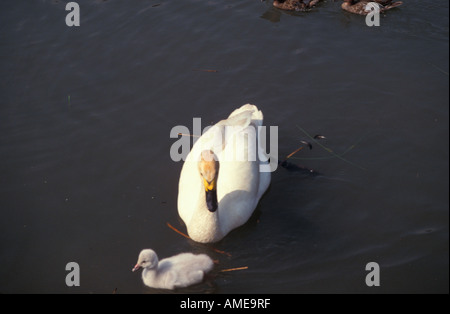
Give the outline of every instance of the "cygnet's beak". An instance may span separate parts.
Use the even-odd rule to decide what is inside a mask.
[[[134,272],[139,269],[140,269],[140,265],[138,264],[136,264],[132,270],[132,272]]]

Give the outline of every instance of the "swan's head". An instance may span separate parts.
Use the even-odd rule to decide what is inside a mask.
[[[153,250],[149,249],[145,249],[140,252],[137,263],[133,269],[132,270],[133,272],[141,268],[150,268],[148,269],[155,268],[158,264],[158,258],[156,254]]]
[[[198,166],[199,171],[205,191],[206,199],[206,203],[209,211],[214,212],[218,209],[217,195],[216,188],[219,169],[219,163],[214,153],[210,150],[205,150],[201,152],[200,160]]]

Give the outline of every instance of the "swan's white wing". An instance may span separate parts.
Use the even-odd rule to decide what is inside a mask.
[[[259,186],[259,163],[255,158],[256,147],[253,147],[252,142],[254,138],[253,128],[250,126],[235,134],[228,140],[222,153],[218,156],[220,165],[217,186],[217,193],[219,204],[219,220],[223,234],[227,234],[230,231],[246,222],[251,215],[256,205]],[[237,158],[239,155],[245,158],[250,157],[250,160]],[[248,138],[241,135],[247,133]],[[230,159],[233,154],[236,158]]]
[[[232,113],[228,119],[224,121],[225,126],[231,127],[236,130],[233,132],[226,132],[225,138],[226,142],[223,151],[218,155],[220,164],[218,183],[217,189],[219,204],[219,219],[222,231],[225,234],[237,227],[245,223],[251,216],[260,198],[267,188],[270,182],[270,173],[260,173],[260,158],[262,152],[258,142],[258,126],[262,126],[263,114],[253,105],[244,105]]]
[[[256,140],[251,144],[257,143],[256,151],[254,146],[249,147],[251,148],[246,147],[243,149],[249,149],[249,154],[256,157],[257,162],[261,165],[263,164],[268,165],[268,156],[262,146],[260,145],[261,141],[259,137],[260,133],[260,129],[257,127],[261,127],[263,123],[263,115],[261,111],[254,105],[250,104],[246,104],[232,112],[229,117],[226,121],[235,121],[244,115],[250,115],[251,120],[250,125],[254,127],[256,132]],[[258,192],[256,198],[256,202],[255,207],[262,196],[270,185],[271,177],[271,172],[262,172],[258,171],[257,177],[259,178],[259,185]],[[248,130],[242,130],[243,134]],[[254,165],[252,165],[252,169],[256,172],[256,169],[253,169]],[[253,184],[258,184],[255,180]],[[245,125],[246,128],[249,125]],[[261,167],[258,168],[261,170]]]
[[[187,159],[191,156],[191,152],[183,165],[180,176],[179,184],[178,201],[177,199],[178,212],[180,216],[187,226],[190,221],[192,216],[197,208],[202,189],[202,184],[201,180],[197,166],[197,162],[191,160],[193,158]]]

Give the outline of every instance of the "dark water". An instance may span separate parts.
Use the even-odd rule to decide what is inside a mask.
[[[270,1],[171,0],[125,1],[81,1],[81,27],[65,26],[65,1],[33,1],[2,1],[0,5],[0,210],[0,292],[89,293],[146,293],[163,292],[146,288],[131,269],[141,248],[152,247],[162,258],[184,251],[203,252],[220,261],[212,280],[180,292],[239,293],[304,293],[449,292],[449,88],[449,1],[404,0],[404,6],[381,16],[381,27],[366,27],[363,17],[342,13],[339,1],[326,1],[309,13],[287,14],[271,8]],[[330,152],[315,143],[312,151],[302,150],[290,161],[319,171],[319,177],[279,169],[272,175],[272,184],[250,221],[213,247],[231,253],[231,257],[214,252],[211,247],[188,241],[167,227],[166,221],[184,231],[176,207],[178,177],[182,164],[173,162],[168,152],[175,140],[168,137],[172,126],[184,125],[192,129],[192,117],[201,117],[204,125],[219,121],[244,103],[254,103],[264,112],[266,125],[279,126],[279,157],[285,156],[297,148],[307,133],[327,136],[320,143],[334,152]],[[365,265],[376,261],[381,267],[381,287],[367,287]],[[81,268],[80,287],[65,286],[66,265],[75,260]],[[248,266],[248,270],[220,273],[219,269]],[[211,69],[219,72],[202,72],[194,69]]]

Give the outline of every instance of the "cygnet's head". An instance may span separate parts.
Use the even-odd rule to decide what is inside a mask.
[[[135,266],[132,270],[133,272],[141,268],[148,268],[150,269],[156,267],[158,264],[158,258],[156,254],[153,250],[149,249],[145,249],[140,252],[137,263]]]

